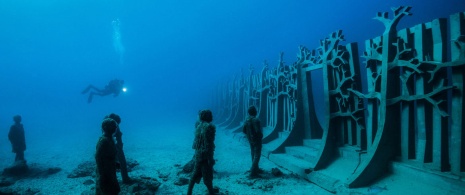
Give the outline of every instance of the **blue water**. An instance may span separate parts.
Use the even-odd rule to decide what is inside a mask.
[[[414,15],[403,19],[399,25],[400,29],[465,10],[465,2],[461,0],[434,0],[410,1],[402,0],[380,1],[352,0],[298,0],[294,1],[262,0],[206,1],[182,0],[139,0],[129,1],[107,0],[33,0],[1,0],[0,8],[0,147],[9,148],[6,136],[14,114],[22,115],[27,135],[39,135],[34,137],[30,136],[26,140],[54,138],[64,134],[91,131],[99,132],[101,119],[112,111],[121,114],[125,128],[134,131],[164,131],[155,127],[160,124],[193,124],[199,109],[211,107],[213,89],[242,71],[246,76],[252,63],[256,71],[261,69],[263,60],[268,60],[272,68],[276,66],[280,52],[285,52],[285,61],[289,66],[294,62],[299,44],[315,49],[319,40],[339,29],[343,30],[347,42],[358,42],[362,45],[364,40],[378,36],[383,32],[384,28],[380,22],[372,19],[378,11],[390,11],[391,6],[408,5],[414,7],[411,11]],[[87,96],[79,93],[89,84],[104,86],[110,79],[124,79],[128,90],[117,97],[95,97],[92,103],[87,103]],[[2,154],[13,155],[2,150]],[[118,21],[117,27],[113,21]]]

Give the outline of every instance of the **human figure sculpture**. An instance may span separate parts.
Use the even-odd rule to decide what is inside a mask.
[[[122,179],[123,183],[130,183],[130,177],[128,176],[127,163],[123,149],[122,134],[120,127],[121,119],[119,115],[112,113],[111,114],[105,117],[106,118],[110,118],[114,120],[115,120],[118,125],[118,126],[114,135],[116,139],[116,143],[117,155],[117,160],[119,161],[120,165]]]
[[[187,195],[191,195],[196,182],[198,184],[202,178],[205,185],[206,185],[209,194],[215,194],[216,192],[213,186],[213,166],[215,162],[213,157],[214,155],[215,144],[214,143],[216,131],[216,127],[211,123],[213,119],[212,112],[209,110],[202,110],[200,113],[200,122],[196,126],[195,137],[193,147],[195,150],[195,155],[194,159],[195,163],[193,171],[189,183]]]
[[[248,110],[249,117],[248,115],[248,117],[244,123],[243,128],[243,133],[245,133],[250,145],[252,161],[252,164],[249,177],[254,178],[259,177],[259,174],[261,171],[259,167],[259,163],[261,155],[262,143],[263,133],[259,118],[256,118],[257,112],[255,106],[250,106]]]
[[[10,128],[10,130],[8,136],[10,143],[11,141],[12,148],[12,152],[16,154],[15,161],[16,162],[21,161],[25,161],[24,154],[24,152],[26,149],[25,134],[23,125],[21,124],[22,118],[20,115],[17,115],[13,117],[14,122],[15,122]]]
[[[117,195],[120,191],[120,187],[117,178],[116,174],[117,164],[116,160],[117,150],[115,144],[113,140],[113,135],[116,131],[118,127],[117,122],[110,118],[105,118],[102,123],[102,128],[103,134],[100,138],[97,143],[95,157],[97,167],[96,172],[96,185],[95,189],[96,191],[96,195]]]

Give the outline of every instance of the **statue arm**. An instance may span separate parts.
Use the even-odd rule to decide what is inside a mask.
[[[12,140],[14,136],[13,137],[14,131],[14,126],[12,126],[11,125],[10,130],[8,134],[8,137],[10,141]]]
[[[199,130],[197,127],[195,131],[194,139],[192,147],[193,150],[194,148],[194,150],[198,148],[196,146],[198,145],[199,135],[200,135]]]
[[[259,137],[261,140],[263,137],[263,131],[260,120],[256,119],[255,123],[255,127],[254,128],[256,129],[256,133]]]
[[[208,149],[210,153],[209,154],[209,159],[208,157],[209,164],[213,166],[215,164],[214,155],[215,144],[214,144],[216,133],[216,128],[214,125],[210,125],[209,127],[208,125],[208,135],[205,136],[207,140],[206,141],[206,146]]]

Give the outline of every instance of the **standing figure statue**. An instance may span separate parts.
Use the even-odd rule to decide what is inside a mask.
[[[118,126],[114,135],[116,139],[117,159],[119,161],[120,165],[122,179],[123,183],[130,183],[131,180],[130,179],[128,175],[127,164],[127,163],[123,149],[122,134],[120,127],[121,119],[119,115],[112,113],[111,114],[105,117],[106,118],[110,118],[116,121],[118,125]]]
[[[245,133],[250,145],[251,150],[252,164],[249,177],[252,178],[260,177],[259,173],[261,172],[260,168],[259,167],[259,163],[261,155],[262,143],[263,133],[259,118],[256,118],[257,112],[255,106],[250,106],[248,110],[249,117],[248,115],[248,117],[244,123],[243,129],[243,133]]]
[[[85,94],[89,92],[90,91],[88,98],[88,103],[91,103],[94,95],[102,96],[106,96],[112,94],[113,94],[114,97],[117,97],[120,93],[120,92],[125,90],[124,86],[123,88],[124,82],[124,80],[123,80],[113,79],[115,80],[111,80],[103,89],[100,89],[92,85],[90,85],[84,89],[81,93],[81,94]]]
[[[96,185],[95,189],[96,191],[96,195],[117,195],[120,191],[120,187],[117,179],[116,170],[118,165],[116,161],[117,150],[113,139],[113,135],[116,131],[118,126],[116,122],[112,119],[108,118],[103,120],[102,124],[102,128],[103,134],[100,138],[97,143],[95,156],[96,164]]]
[[[195,162],[194,169],[191,176],[189,183],[187,195],[192,195],[193,188],[196,182],[198,184],[202,178],[205,185],[206,185],[209,194],[214,194],[218,191],[213,188],[213,166],[215,163],[213,156],[214,156],[215,145],[214,143],[216,132],[216,127],[211,123],[213,119],[212,112],[209,110],[202,110],[200,113],[200,121],[196,126],[195,137],[193,147],[195,150],[195,156],[194,160]]]
[[[8,136],[12,146],[12,153],[16,153],[15,162],[24,161],[25,163],[24,152],[26,149],[25,134],[23,126],[21,123],[22,119],[20,115],[17,115],[13,117],[14,122],[15,122],[10,128],[10,130]]]

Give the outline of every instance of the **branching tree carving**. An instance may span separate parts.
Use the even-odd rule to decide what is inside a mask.
[[[311,52],[304,47],[300,47],[300,52],[298,56],[298,64],[309,66],[326,66],[327,72],[328,75],[323,75],[326,77],[324,82],[328,82],[328,92],[331,110],[330,117],[331,120],[337,117],[349,118],[355,122],[359,129],[364,129],[364,121],[362,115],[364,109],[363,108],[360,100],[356,97],[351,97],[350,91],[354,91],[353,86],[355,88],[356,74],[351,67],[351,64],[349,64],[350,54],[345,46],[339,45],[340,41],[344,41],[344,37],[341,30],[332,33],[327,39],[320,40],[320,46]]]
[[[461,35],[458,39],[454,40],[452,40],[453,44],[460,50],[460,54],[457,61],[446,62],[424,61],[420,62],[420,64],[433,66],[436,68],[427,72],[430,73],[430,78],[428,81],[429,83],[434,79],[435,75],[440,69],[448,67],[461,66],[465,64],[465,35]]]

